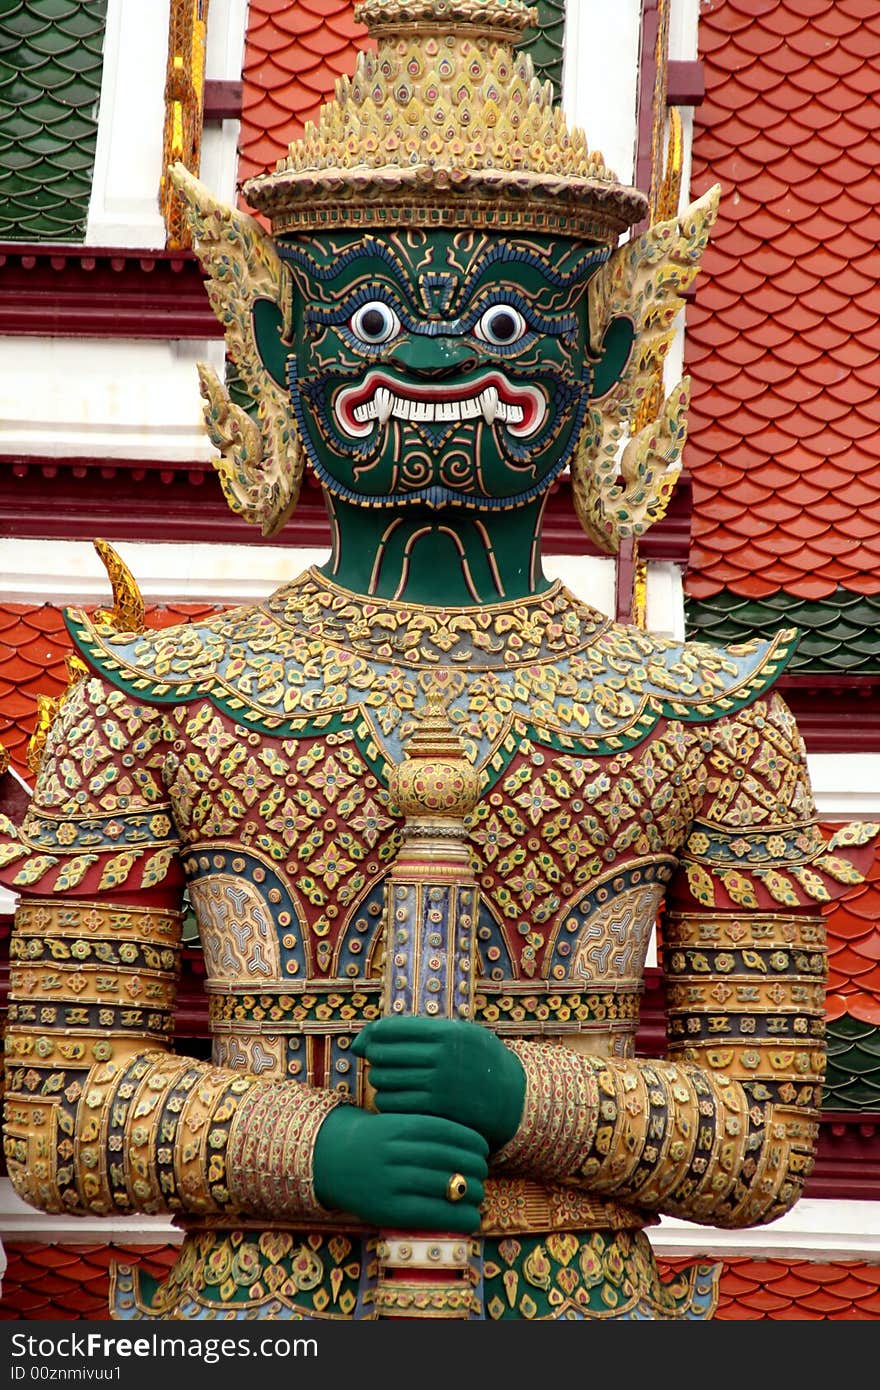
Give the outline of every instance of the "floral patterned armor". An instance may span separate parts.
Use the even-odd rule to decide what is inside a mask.
[[[244,190],[273,229],[218,204],[180,167],[173,171],[231,352],[257,404],[249,414],[201,367],[208,428],[233,508],[271,534],[292,513],[305,466],[324,488],[334,539],[330,561],[301,575],[262,603],[165,631],[123,630],[75,611],[68,616],[84,669],[65,698],[46,744],[34,799],[18,828],[4,822],[0,852],[3,880],[21,894],[12,947],[4,1142],[9,1174],[23,1199],[51,1213],[171,1213],[186,1233],[176,1266],[161,1287],[119,1266],[113,1316],[145,1318],[711,1318],[716,1271],[701,1264],[664,1283],[644,1230],[665,1213],[728,1227],[772,1221],[795,1203],[812,1168],[823,1067],[824,970],[822,904],[855,880],[876,827],[844,827],[827,844],[816,825],[803,748],[790,714],[771,687],[793,650],[795,634],[727,649],[655,637],[615,623],[542,574],[540,517],[553,480],[569,466],[583,526],[609,551],[663,513],[684,439],[686,385],[640,428],[631,428],[695,272],[718,190],[618,248],[618,237],[645,215],[645,199],[619,185],[513,47],[530,14],[517,0],[368,0],[358,8],[377,45],[276,169]],[[409,1012],[423,1033],[393,1017],[407,910],[389,892],[407,825],[392,779],[431,717],[473,775],[472,803],[418,843],[428,930]],[[433,1161],[351,1149],[352,1182],[361,1168],[375,1191],[410,1171],[423,1206],[336,1205],[331,1135],[363,1117],[369,1133],[403,1132],[451,1146],[472,1169],[422,1181]],[[202,935],[213,1040],[211,1063],[172,1051],[177,963],[185,888]],[[394,1039],[438,1039],[462,1061],[456,1082],[420,1103],[395,1084]],[[648,938],[660,913],[669,1046],[663,1061],[635,1056]],[[443,1006],[440,955],[449,887],[458,874],[457,930],[473,927],[464,1002]],[[513,1077],[513,1124],[486,1121],[492,1080],[467,1091],[485,1056],[501,1092]],[[457,1178],[480,1195],[471,1223],[454,1224]],[[388,1285],[387,1266],[452,1272]]]

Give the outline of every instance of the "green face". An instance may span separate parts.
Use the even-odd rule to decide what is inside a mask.
[[[564,467],[577,440],[594,381],[595,360],[588,352],[587,285],[609,251],[596,245],[537,236],[504,238],[495,234],[409,231],[391,234],[338,233],[279,242],[278,249],[294,276],[293,351],[281,344],[271,325],[256,318],[262,352],[276,377],[286,376],[296,416],[315,474],[331,494],[356,504],[394,508],[421,506],[483,510],[521,505],[543,492]]]

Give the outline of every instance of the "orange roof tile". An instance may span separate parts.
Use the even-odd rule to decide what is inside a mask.
[[[694,504],[688,593],[703,600],[725,588],[757,599],[782,588],[802,598],[823,599],[840,586],[864,594],[880,593],[880,306],[876,293],[875,244],[880,228],[880,143],[873,97],[880,82],[880,26],[872,0],[777,0],[770,6],[749,0],[720,0],[700,12],[700,45],[706,71],[707,99],[696,115],[692,187],[697,194],[718,179],[723,187],[721,213],[706,255],[695,304],[688,311],[687,368],[692,377],[692,412],[687,464],[693,478]]]
[[[241,181],[269,169],[286,153],[289,142],[302,134],[306,120],[314,120],[322,103],[332,95],[336,77],[352,73],[357,52],[365,43],[365,29],[353,21],[354,0],[301,0],[292,6],[288,0],[250,0],[243,75],[243,109],[239,145],[239,177]]]
[[[719,1302],[716,1314],[717,1320],[876,1320],[880,1315],[880,1266],[856,1262],[813,1263],[808,1261],[756,1260],[743,1257],[725,1261],[720,1282]],[[661,1267],[670,1270],[682,1268],[688,1260],[659,1261]]]
[[[830,905],[826,913],[829,960],[828,990],[826,1010],[829,1021],[845,1015],[880,1026],[880,845],[878,845],[873,864],[867,872],[863,883],[850,887],[843,898]],[[826,832],[833,830],[833,826],[825,825]]]

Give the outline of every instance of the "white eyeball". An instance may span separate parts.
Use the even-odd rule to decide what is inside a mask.
[[[397,335],[401,327],[399,319],[393,309],[383,301],[375,300],[366,303],[359,307],[350,320],[350,329],[361,341],[371,346],[381,345]]]
[[[503,303],[497,303],[485,311],[475,325],[474,332],[479,339],[493,346],[506,346],[514,343],[520,339],[526,331],[527,325],[523,316],[516,307]]]

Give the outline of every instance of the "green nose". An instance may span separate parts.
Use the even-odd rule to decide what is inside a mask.
[[[475,370],[479,364],[479,360],[472,347],[458,338],[447,336],[430,337],[425,335],[410,334],[399,340],[390,351],[387,359],[390,365],[417,375],[439,378],[463,374]]]

